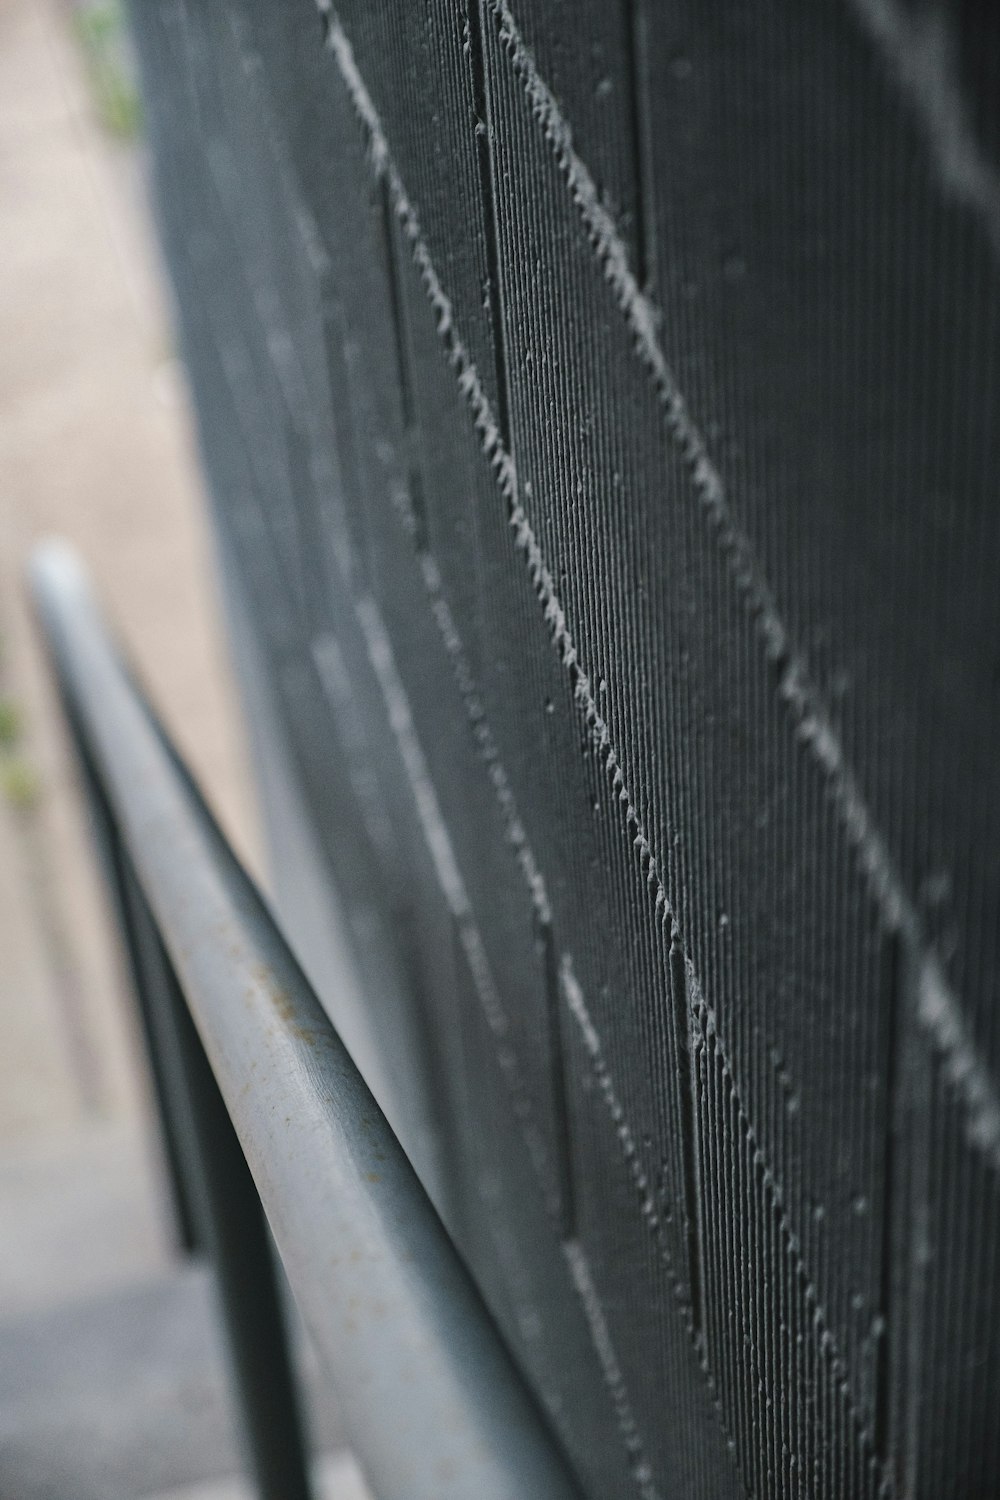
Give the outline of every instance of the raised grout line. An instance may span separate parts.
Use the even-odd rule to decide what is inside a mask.
[[[661,1492],[655,1485],[653,1472],[645,1453],[645,1445],[635,1417],[626,1381],[617,1357],[606,1318],[584,1249],[578,1240],[570,1238],[563,1243],[562,1250],[581,1303],[626,1451],[632,1476],[638,1486],[643,1500],[662,1500]]]
[[[382,630],[384,630],[384,627],[382,627]],[[381,622],[378,623],[381,624]],[[391,718],[391,715],[390,716]]]
[[[450,909],[488,1026],[497,1042],[499,1063],[514,1100],[514,1109],[540,1182],[546,1183],[546,1152],[510,1033],[511,1025],[495,980],[417,733],[405,689],[398,673],[389,637],[376,601],[369,593],[352,599],[371,665],[383,696],[391,730],[396,741],[438,881]]]
[[[458,688],[471,724],[477,747],[488,768],[490,779],[502,811],[508,840],[515,852],[515,858],[524,878],[532,902],[535,918],[541,929],[551,926],[552,917],[546,884],[529,841],[503,764],[446,598],[437,563],[432,553],[426,551],[420,557],[420,565],[432,612],[451,660]],[[409,531],[413,524],[403,512],[404,525]],[[396,501],[402,511],[402,498]]]
[[[369,132],[371,156],[375,170],[386,175],[393,193],[394,206],[437,317],[439,333],[445,341],[449,361],[457,371],[459,387],[470,406],[482,446],[509,506],[509,520],[517,547],[525,553],[532,581],[556,648],[572,679],[575,694],[620,801],[625,804],[626,820],[648,887],[656,889],[656,908],[664,907],[675,932],[676,928],[651,845],[632,800],[607,726],[601,715],[588,678],[581,665],[561,605],[531,525],[517,497],[514,463],[502,444],[498,427],[477,371],[455,327],[451,304],[439,281],[413,207],[392,158],[378,114],[356,66],[350,42],[326,1],[318,0],[327,18],[327,38],[355,108]],[[871,1439],[855,1407],[834,1338],[813,1289],[813,1321],[821,1333],[821,1351],[830,1358],[837,1386],[863,1443]],[[801,1259],[798,1239],[786,1217],[780,1189],[741,1105],[740,1111],[754,1155],[778,1209],[781,1225],[800,1276],[808,1287],[813,1285]],[[733,1092],[736,1084],[709,1006],[689,958],[685,958],[686,977],[693,1010],[706,1028],[710,1028]]]
[[[739,1468],[735,1455],[735,1442],[727,1424],[717,1384],[708,1362],[706,1346],[699,1339],[691,1304],[676,1268],[648,1178],[641,1162],[634,1135],[618,1098],[613,1079],[604,1057],[603,1044],[591,1017],[569,953],[564,951],[560,962],[559,977],[567,1007],[578,1025],[594,1076],[615,1131],[628,1174],[639,1197],[643,1219],[652,1235],[670,1279],[675,1301],[685,1325],[694,1354],[706,1383],[714,1411],[748,1500],[752,1500],[752,1490]]]
[[[602,1049],[574,974],[571,955],[565,950],[557,973],[553,976],[582,1032],[591,1065],[612,1120],[629,1177],[640,1196],[643,1220],[655,1241],[670,1278],[676,1301],[686,1309],[683,1315],[693,1347],[705,1377],[728,1447],[734,1444],[725,1423],[704,1347],[682,1282],[677,1273],[650,1187],[635,1146],[635,1135],[618,1100]],[[551,916],[544,880],[531,850],[502,761],[474,686],[433,555],[426,553],[419,558],[434,615],[448,650],[481,754],[486,760],[518,860],[534,902],[537,921],[552,938]],[[414,526],[404,493],[395,500],[405,530],[412,535]],[[683,967],[683,953],[674,947],[671,951]]]
[[[512,847],[532,905],[544,997],[552,1112],[555,1194],[551,1208],[559,1223],[560,1238],[566,1240],[576,1235],[571,1145],[552,919],[545,887],[516,809],[515,801],[458,631],[448,604],[439,568],[430,548],[423,493],[422,471],[415,441],[415,409],[412,355],[399,260],[386,179],[380,177],[382,206],[381,227],[385,241],[396,331],[396,348],[400,380],[407,396],[404,407],[406,438],[411,451],[407,486],[393,488],[392,503],[404,531],[413,544],[432,615],[449,658],[475,746],[497,798],[507,841]],[[503,366],[498,366],[498,379],[504,378]]]
[[[504,1009],[433,784],[413,723],[408,700],[397,670],[389,637],[374,597],[349,593],[399,751],[437,878],[459,934],[488,1025],[497,1040],[500,1065],[515,1101],[515,1110],[539,1179],[545,1183],[545,1153],[515,1050],[509,1040],[510,1021]],[[519,840],[511,829],[511,837],[531,892],[537,920],[548,922],[549,910],[544,888],[521,827]],[[407,523],[426,574],[435,575],[436,565],[428,552],[414,497],[407,496]],[[306,232],[308,244],[315,253],[320,237],[307,213],[301,214],[298,228]],[[325,642],[322,636],[313,642],[313,659],[325,687]],[[254,306],[266,337],[269,326],[269,305],[258,288]],[[298,377],[294,391],[303,391],[302,375],[292,350],[287,348],[286,377]],[[346,558],[338,553],[337,560],[346,582],[350,571]],[[274,361],[274,349],[268,340],[268,357]],[[289,389],[283,389],[286,401],[290,399]],[[391,234],[387,249],[392,250]]]
[[[639,1487],[642,1500],[661,1500],[645,1451],[624,1378],[617,1361],[605,1319],[582,1245],[576,1240],[568,1152],[568,1134],[562,1141],[563,1153],[556,1166],[561,1175],[558,1213],[563,1249],[602,1370],[633,1477]],[[426,782],[434,796],[430,775],[416,741],[404,689],[391,662],[391,649],[375,601],[367,598],[356,603],[369,642],[369,654],[378,676],[418,807],[418,783]],[[559,1029],[558,987],[550,916],[543,881],[524,836],[509,787],[506,800],[501,798],[505,812],[509,812],[521,831],[523,848],[518,846],[520,868],[525,872],[546,947],[546,982],[553,986],[547,1000],[557,1008],[552,1020]],[[433,610],[441,626],[446,627],[450,616],[431,553],[417,553],[427,578],[429,591],[436,586],[446,615],[443,622],[439,610]],[[455,926],[469,961],[477,991],[482,990],[464,929],[472,911],[466,897],[466,909],[462,914],[453,906]],[[452,644],[456,666],[468,671],[460,641],[452,625]],[[449,884],[445,885],[440,868],[437,873],[447,896],[449,887],[462,880],[454,856],[454,874],[445,869]],[[491,777],[498,793],[506,786],[506,774],[494,751],[499,778]],[[527,1140],[536,1173],[544,1184],[545,1174],[539,1170],[541,1160]],[[486,735],[492,738],[484,717],[477,720]],[[526,1117],[519,1117],[522,1129],[528,1138]],[[565,1100],[560,1124],[566,1132]],[[411,518],[403,511],[404,525]],[[480,958],[487,963],[484,949]]]
[[[746,596],[765,641],[767,656],[779,670],[779,695],[796,721],[796,732],[830,782],[847,834],[887,926],[898,928],[918,955],[916,1016],[944,1061],[944,1075],[967,1109],[967,1138],[1000,1175],[1000,1093],[971,1036],[959,1001],[926,944],[915,907],[902,886],[817,691],[792,645],[744,534],[732,520],[721,481],[655,339],[657,314],[640,290],[628,265],[627,253],[582,161],[573,153],[570,132],[518,34],[508,7],[499,0],[488,0],[501,22],[501,33],[547,139],[553,145],[606,276],[634,333],[636,348],[656,382],[671,428],[688,464],[696,493],[715,527],[738,589]],[[470,403],[482,445],[510,507],[510,524],[524,553],[556,645],[578,688],[593,705],[595,719],[611,742],[565,624],[565,616],[526,515],[517,497],[514,466],[476,370],[454,328],[451,304],[438,281],[413,207],[392,158],[381,121],[354,60],[352,47],[329,0],[316,0],[326,24],[326,39],[368,135],[373,168],[390,182],[397,213],[437,313],[439,332],[448,340],[450,361],[459,371],[459,384]]]
[[[1000,1092],[969,1033],[962,1007],[924,938],[917,910],[905,889],[847,760],[825,705],[787,631],[748,538],[732,517],[723,483],[663,354],[656,333],[662,314],[641,289],[629,265],[627,249],[585,165],[573,148],[571,130],[521,37],[506,0],[486,0],[499,20],[500,38],[587,229],[591,245],[632,332],[636,351],[651,375],[666,413],[668,427],[686,462],[696,494],[711,523],[734,580],[764,640],[766,657],[778,670],[778,694],[794,720],[796,735],[826,776],[849,839],[887,927],[900,930],[920,959],[915,1015],[946,1062],[945,1075],[962,1098],[969,1116],[967,1136],[1000,1174]]]
[[[557,954],[552,922],[541,925],[539,938],[542,958],[547,1030],[550,1050],[549,1069],[554,1121],[556,1166],[558,1177],[558,1212],[561,1239],[568,1241],[576,1237],[577,1222],[573,1168],[572,1139],[566,1081],[566,1066]]]

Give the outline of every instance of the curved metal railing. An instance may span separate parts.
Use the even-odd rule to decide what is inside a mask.
[[[564,1458],[392,1130],[292,955],[263,900],[239,864],[113,645],[74,554],[53,542],[36,552],[31,571],[32,591],[87,787],[140,1001],[185,1238],[205,1244],[215,1261],[237,1381],[260,1491],[271,1500],[309,1494],[281,1314],[259,1199],[311,1336],[337,1387],[353,1448],[379,1500],[565,1500],[578,1494]]]

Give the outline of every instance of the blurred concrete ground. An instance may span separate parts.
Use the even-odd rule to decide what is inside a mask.
[[[82,553],[157,702],[239,850],[257,867],[259,852],[241,733],[223,646],[181,376],[173,351],[143,197],[142,146],[109,130],[108,110],[88,79],[79,15],[63,0],[0,0],[0,1500],[115,1500],[156,1493],[169,1500],[238,1500],[238,1460],[207,1273],[174,1259],[159,1190],[159,1166],[127,1002],[59,725],[25,607],[21,579],[32,542],[53,532],[69,537]],[[324,1493],[350,1500],[361,1494],[355,1470],[342,1454],[324,1467]],[[313,1416],[322,1448],[338,1444],[337,1417],[314,1376]],[[109,122],[128,133],[128,112]]]

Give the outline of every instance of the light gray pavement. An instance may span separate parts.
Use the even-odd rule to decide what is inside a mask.
[[[181,379],[172,352],[141,189],[138,150],[108,139],[96,121],[62,0],[0,0],[0,643],[0,695],[14,701],[26,717],[25,757],[42,780],[42,801],[36,817],[17,818],[0,798],[0,986],[0,1136],[70,1121],[89,1105],[112,1113],[135,1106],[135,1091],[114,968],[56,718],[26,613],[21,580],[25,557],[38,537],[61,532],[77,545],[138,660],[142,673],[225,822],[244,852],[255,850],[251,802],[234,703],[216,616],[208,549]]]
[[[13,704],[24,725],[13,747],[0,745],[0,1500],[244,1500],[210,1287],[204,1269],[175,1260],[159,1187],[160,1166],[118,960],[85,834],[60,727],[26,610],[20,578],[34,540],[58,532],[80,549],[153,694],[238,849],[258,869],[259,848],[239,720],[222,640],[182,378],[175,360],[143,198],[141,150],[109,138],[97,120],[65,0],[0,0],[0,714]],[[358,1474],[342,1452],[325,1462],[321,1475],[324,1500],[362,1500]],[[339,1445],[339,1419],[313,1370],[310,1407],[319,1448]]]

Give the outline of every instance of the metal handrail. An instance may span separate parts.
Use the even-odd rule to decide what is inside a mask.
[[[79,563],[69,548],[52,542],[37,550],[30,569],[33,596],[78,749],[129,876],[124,885],[134,941],[145,942],[145,969],[160,942],[161,980],[182,994],[198,1039],[178,1048],[202,1047],[250,1170],[299,1308],[343,1404],[349,1440],[379,1500],[566,1500],[579,1494],[564,1457],[396,1137],[287,946],[268,908],[227,844],[108,636]],[[206,1089],[189,1070],[184,1129],[199,1131],[203,1186],[212,1202],[214,1231],[235,1277],[246,1272],[223,1197],[235,1178],[235,1167],[220,1168],[216,1146],[224,1129],[196,1106]],[[246,1289],[230,1298],[236,1337],[252,1311]]]

